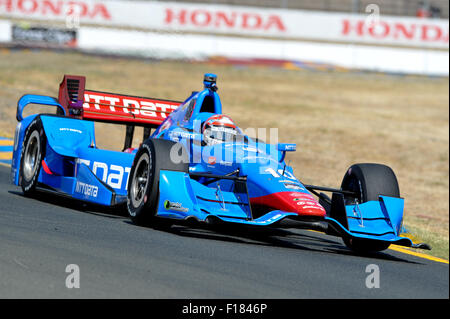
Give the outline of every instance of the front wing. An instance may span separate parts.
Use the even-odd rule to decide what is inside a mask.
[[[234,191],[224,191],[219,188],[209,187],[191,178],[188,173],[169,171],[160,171],[160,196],[157,213],[157,217],[185,220],[192,218],[201,222],[218,221],[243,225],[256,226],[277,227],[287,220],[292,221],[292,227],[298,227],[298,214],[276,210],[254,219],[251,213],[248,195]],[[367,239],[387,242],[404,246],[425,248],[415,244],[408,238],[400,236],[403,213],[403,199],[384,196],[380,196],[379,201],[372,201],[357,205],[344,205],[342,197],[334,196],[333,201],[333,214],[325,217],[324,221],[328,224],[329,234],[337,235],[342,237]],[[341,205],[336,204],[337,200],[342,200]]]

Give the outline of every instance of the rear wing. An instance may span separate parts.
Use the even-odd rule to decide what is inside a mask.
[[[128,126],[143,126],[149,128],[156,128],[166,119],[168,115],[177,108],[182,102],[177,101],[136,96],[126,95],[90,90],[85,89],[86,80],[84,76],[65,75],[60,85],[59,90],[58,101],[64,110],[66,115],[88,120],[100,121],[110,123],[124,124]]]

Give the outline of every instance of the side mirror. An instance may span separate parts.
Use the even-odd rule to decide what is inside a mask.
[[[296,144],[290,143],[278,143],[277,146],[277,150],[283,153],[279,161],[280,162],[282,162],[284,159],[287,151],[288,152],[296,151]]]
[[[284,152],[291,151],[296,151],[296,144],[290,143],[278,143],[277,146],[277,150],[280,151]]]

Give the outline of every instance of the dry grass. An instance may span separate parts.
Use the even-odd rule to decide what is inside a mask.
[[[339,186],[344,173],[353,162],[375,162],[384,163],[392,167],[396,173],[400,184],[402,196],[406,199],[405,225],[429,235],[427,239],[440,246],[437,255],[448,259],[449,209],[449,104],[448,79],[437,79],[421,77],[406,77],[359,73],[334,73],[303,71],[291,71],[259,67],[241,67],[180,62],[158,62],[85,56],[78,54],[63,54],[48,52],[20,51],[16,52],[2,51],[0,55],[0,130],[12,134],[15,126],[15,109],[18,98],[25,93],[57,95],[58,85],[64,73],[86,75],[89,89],[181,100],[193,90],[201,89],[202,74],[206,72],[214,72],[219,75],[218,84],[225,113],[229,115],[242,127],[278,128],[280,142],[296,142],[298,152],[288,155],[297,175],[303,182],[332,186]],[[98,136],[107,135],[103,142],[104,147],[121,147],[124,133],[117,127],[98,127]]]

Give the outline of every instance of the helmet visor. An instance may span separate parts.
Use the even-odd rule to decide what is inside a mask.
[[[236,140],[236,137],[238,132],[233,128],[221,126],[220,127],[216,126],[208,127],[205,131],[205,137],[206,137],[217,142],[231,142]]]

